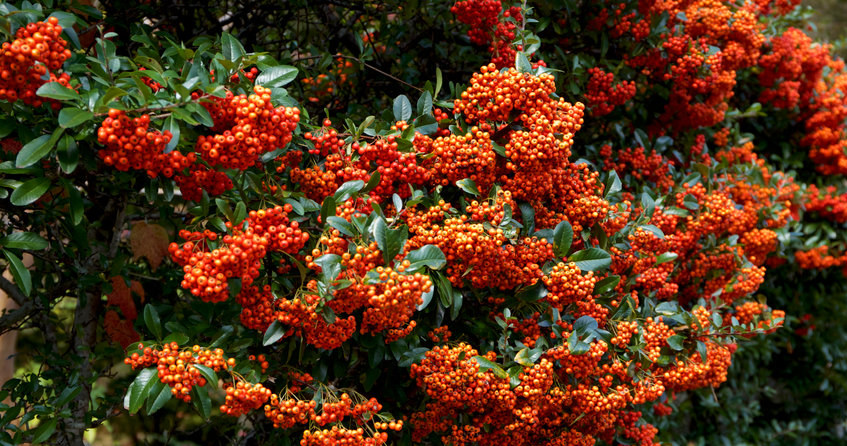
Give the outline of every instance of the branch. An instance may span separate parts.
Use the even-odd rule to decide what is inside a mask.
[[[36,310],[36,306],[34,300],[28,300],[18,308],[4,314],[0,319],[0,331],[4,332],[22,320],[29,316],[32,312]]]
[[[4,277],[0,276],[0,290],[4,291],[5,293],[21,307],[24,307],[26,303],[31,302],[15,284],[9,280]]]

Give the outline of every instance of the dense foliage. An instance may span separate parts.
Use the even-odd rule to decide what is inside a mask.
[[[0,330],[20,330],[19,372],[2,387],[2,443],[78,444],[106,434],[110,441],[328,445],[431,444],[469,445],[718,444],[831,444],[842,439],[847,382],[841,318],[847,270],[845,175],[847,171],[847,72],[842,61],[804,33],[806,14],[795,0],[578,1],[280,2],[258,0],[187,9],[164,2],[103,2],[101,10],[71,2],[0,4],[0,108],[0,199],[3,264],[12,274],[0,286],[19,306],[0,315]]]

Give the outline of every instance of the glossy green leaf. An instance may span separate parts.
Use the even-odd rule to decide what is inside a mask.
[[[206,380],[208,384],[212,388],[218,388],[218,377],[214,370],[204,365],[200,364],[194,364],[193,367],[198,370],[201,374]]]
[[[11,271],[15,282],[23,293],[24,295],[29,296],[32,290],[32,286],[31,275],[29,271],[18,257],[10,251],[6,249],[2,250],[4,255],[9,262]]]
[[[42,135],[25,144],[17,155],[15,165],[19,168],[28,167],[36,163],[46,156],[53,148],[64,130],[60,128],[55,131],[50,135]]]
[[[403,249],[408,238],[408,229],[405,225],[397,229],[390,229],[383,218],[378,218],[373,225],[373,235],[383,255],[384,262],[388,265],[392,265],[394,259]]]
[[[596,271],[608,268],[611,264],[611,257],[609,253],[599,248],[589,248],[577,252],[570,256],[568,260],[576,264],[582,271]]]
[[[64,128],[72,128],[91,120],[94,116],[93,112],[76,108],[64,108],[59,112],[58,121],[60,126]]]
[[[58,82],[50,82],[40,86],[36,92],[37,96],[63,101],[79,99],[79,94],[74,90],[63,85]]]
[[[145,324],[152,334],[158,339],[162,339],[162,328],[159,315],[155,308],[149,303],[145,305],[143,313]]]
[[[29,232],[15,232],[0,238],[0,246],[7,248],[12,248],[30,250],[41,250],[47,248],[48,243],[44,238],[37,234]]]
[[[148,367],[140,371],[128,388],[124,401],[124,407],[132,414],[136,413],[141,407],[148,396],[150,390],[155,382],[158,381],[157,368]]]
[[[410,264],[405,271],[409,273],[414,272],[424,267],[427,267],[434,270],[438,270],[442,268],[446,265],[446,257],[439,247],[432,245],[426,245],[418,249],[410,252],[406,255],[405,259],[409,260]]]
[[[224,32],[221,38],[222,54],[225,59],[232,62],[236,62],[239,59],[244,56],[246,52],[242,44],[228,32]]]
[[[479,196],[481,193],[478,188],[476,184],[473,180],[467,178],[465,179],[459,180],[455,183],[459,188],[468,193],[475,196]]]
[[[25,206],[34,202],[47,192],[51,184],[49,179],[42,177],[28,180],[16,188],[12,193],[10,197],[11,203],[17,206]]]
[[[571,224],[567,221],[564,220],[559,222],[555,228],[553,234],[554,254],[558,257],[562,258],[567,256],[573,241],[573,230]]]
[[[282,338],[287,330],[281,323],[277,321],[273,321],[268,328],[265,333],[263,337],[263,346],[268,346],[275,343]]]
[[[56,429],[57,425],[57,418],[50,418],[48,419],[40,419],[38,427],[33,430],[33,436],[31,444],[38,444],[42,443],[46,441],[52,436]]]
[[[208,390],[203,387],[195,386],[194,387],[191,392],[193,405],[204,420],[210,419],[211,411],[211,401]]]
[[[163,407],[166,403],[172,399],[173,395],[169,386],[157,380],[149,392],[149,396],[146,401],[145,410],[148,416],[156,412]]]
[[[412,114],[412,106],[410,100],[405,95],[401,95],[396,97],[393,104],[393,114],[396,121],[407,121],[411,118]]]
[[[509,377],[508,373],[499,365],[482,356],[474,356],[472,359],[476,361],[480,366],[480,371],[484,371],[491,370],[497,378],[508,379]]]
[[[298,70],[296,67],[283,65],[266,68],[259,74],[255,80],[255,85],[261,85],[268,88],[282,87],[293,81],[298,76]]]

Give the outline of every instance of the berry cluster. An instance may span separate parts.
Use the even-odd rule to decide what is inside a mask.
[[[226,235],[221,239],[222,245],[217,249],[207,250],[203,239],[200,244],[190,240],[181,246],[175,243],[169,244],[169,252],[173,261],[183,266],[184,276],[182,287],[206,302],[221,302],[230,298],[228,280],[233,279],[241,279],[243,288],[248,288],[259,275],[262,260],[267,252],[268,240],[264,234],[259,234],[249,228],[245,231],[234,231],[234,235]],[[180,231],[180,237],[188,240],[197,235],[185,230]]]
[[[169,178],[182,171],[196,161],[196,155],[192,154],[185,156],[177,150],[165,153],[165,149],[172,137],[170,131],[149,130],[150,116],[145,114],[137,118],[129,118],[123,110],[110,109],[107,117],[103,122],[97,132],[99,143],[106,147],[98,151],[98,155],[106,165],[113,166],[120,171],[137,170],[145,170],[150,177],[162,175]]]
[[[228,382],[224,386],[226,395],[225,402],[220,408],[221,413],[234,417],[238,417],[254,410],[262,408],[271,396],[272,392],[259,383],[253,384],[240,380],[238,380],[234,386]]]
[[[235,360],[231,358],[226,361],[223,357],[223,350],[219,349],[211,350],[195,345],[189,349],[181,349],[176,342],[163,345],[159,350],[139,344],[138,348],[143,354],[133,353],[123,361],[136,369],[156,365],[159,380],[171,387],[172,394],[177,398],[185,402],[191,402],[190,392],[196,386],[205,386],[207,380],[203,375],[194,365],[198,363],[215,371],[226,370],[235,365]]]
[[[44,84],[50,82],[57,82],[68,88],[70,76],[65,73],[57,76],[53,73],[62,68],[64,62],[70,58],[71,52],[67,47],[67,42],[60,37],[62,30],[56,17],[51,17],[45,22],[30,23],[18,29],[12,42],[4,42],[0,48],[0,100],[12,102],[19,100],[28,105],[38,107],[45,101],[36,95],[36,91]],[[52,106],[57,109],[62,106],[58,103],[53,101]]]
[[[291,141],[292,134],[299,121],[299,109],[290,107],[274,107],[271,103],[271,95],[270,90],[260,86],[255,86],[253,95],[235,95],[228,91],[225,98],[214,98],[208,102],[201,102],[211,115],[214,123],[213,129],[222,132],[211,136],[199,135],[195,148],[205,161],[215,166],[244,170],[256,164],[262,154],[284,147]],[[193,97],[199,97],[199,93],[194,93]]]
[[[635,82],[631,81],[623,81],[613,87],[614,77],[614,73],[607,73],[597,67],[593,67],[589,69],[591,77],[588,83],[585,98],[591,108],[591,112],[595,117],[599,117],[609,114],[617,107],[625,104],[635,96],[636,90]]]

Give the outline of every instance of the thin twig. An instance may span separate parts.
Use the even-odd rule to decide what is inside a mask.
[[[420,92],[424,91],[423,89],[409,83],[368,63],[357,57],[337,54],[330,57],[352,60],[357,62],[395,81],[403,84]],[[307,60],[319,59],[324,56],[308,56],[297,58],[292,60],[294,63]]]

